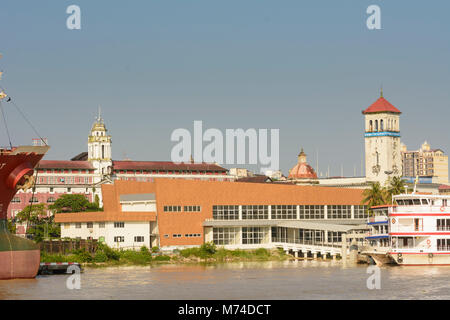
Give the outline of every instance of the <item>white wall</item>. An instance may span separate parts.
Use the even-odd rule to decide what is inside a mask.
[[[70,223],[68,228],[66,223],[61,223],[61,238],[77,238],[86,239],[90,237],[97,240],[101,237],[104,237],[107,245],[113,248],[125,248],[129,249],[133,248],[137,250],[144,246],[151,248],[150,241],[150,222],[124,222],[124,228],[114,228],[114,222],[105,222],[105,228],[99,228],[99,222],[93,222],[93,228],[87,228],[87,222],[81,223],[81,228],[76,228],[76,223]],[[124,236],[124,242],[120,242],[118,243],[114,242],[114,236]],[[134,236],[144,236],[144,242],[134,242]]]

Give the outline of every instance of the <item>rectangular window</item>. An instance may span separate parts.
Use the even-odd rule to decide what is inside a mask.
[[[98,224],[99,228],[105,228],[105,222],[99,222],[99,226]]]
[[[81,228],[81,223],[76,223],[76,227],[77,229]]]
[[[232,228],[228,227],[226,228],[213,228],[213,240],[214,244],[219,245],[226,245],[239,244],[237,239],[239,238],[239,228]],[[200,237],[200,234],[195,235]]]
[[[297,211],[297,206],[295,205],[273,205],[271,206],[272,212],[272,219],[279,219],[283,220],[288,219],[295,219],[297,218],[297,214],[296,209]]]
[[[299,218],[302,219],[324,219],[325,215],[324,212],[325,212],[324,208],[326,208],[322,205],[300,205],[299,208]]]
[[[181,212],[181,206],[164,206],[163,208],[164,212]]]
[[[450,239],[437,239],[437,250],[440,251],[450,251]]]
[[[218,220],[238,220],[239,218],[239,206],[235,205],[217,205],[213,206],[213,219]]]
[[[414,220],[414,229],[415,231],[419,231],[419,220],[420,219],[416,218]]]
[[[328,243],[334,243],[338,244],[342,242],[342,232],[334,232],[328,231],[327,240]]]
[[[369,216],[368,215],[367,207],[363,205],[355,205],[354,208],[354,218],[357,219],[365,219]]]
[[[93,223],[92,222],[88,222],[87,224],[87,228],[93,228]]]
[[[436,220],[437,226],[437,231],[450,231],[450,219],[438,219]]]
[[[124,222],[114,222],[114,228],[124,228]]]
[[[124,236],[115,236],[114,238],[114,242],[118,243],[120,242],[124,242]]]
[[[262,243],[267,234],[267,230],[265,228],[257,227],[243,227],[242,230],[242,244],[258,244]]]
[[[242,219],[245,220],[251,220],[268,219],[268,206],[266,205],[243,205],[242,208]]]
[[[288,229],[284,227],[273,227],[271,228],[272,236],[272,242],[283,242],[287,243],[288,241],[288,237],[287,235],[288,231],[287,231]]]
[[[200,212],[201,210],[201,206],[184,206],[184,211],[187,212]]]
[[[134,242],[144,242],[144,236],[135,236],[134,238]]]

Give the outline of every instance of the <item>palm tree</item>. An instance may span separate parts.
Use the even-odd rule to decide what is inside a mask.
[[[363,197],[362,203],[366,205],[370,208],[370,207],[375,206],[386,204],[387,192],[385,188],[382,188],[379,182],[370,182],[371,187],[369,189],[365,189],[363,193],[364,199]]]
[[[392,201],[392,197],[393,195],[397,195],[405,192],[406,181],[400,177],[396,176],[391,179],[389,179],[387,190],[388,199],[391,203]]]

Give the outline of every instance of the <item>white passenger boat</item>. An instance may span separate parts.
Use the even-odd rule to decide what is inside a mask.
[[[390,246],[389,255],[398,265],[450,265],[450,196],[440,195],[425,195],[413,193],[394,196],[393,199],[394,205],[388,208],[389,226],[389,236]]]

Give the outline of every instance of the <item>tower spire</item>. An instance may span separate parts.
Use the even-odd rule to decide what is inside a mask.
[[[383,97],[383,87],[381,84],[380,91],[380,97]]]
[[[102,122],[101,113],[101,107],[99,104],[98,109],[98,111],[97,122],[101,123]]]

